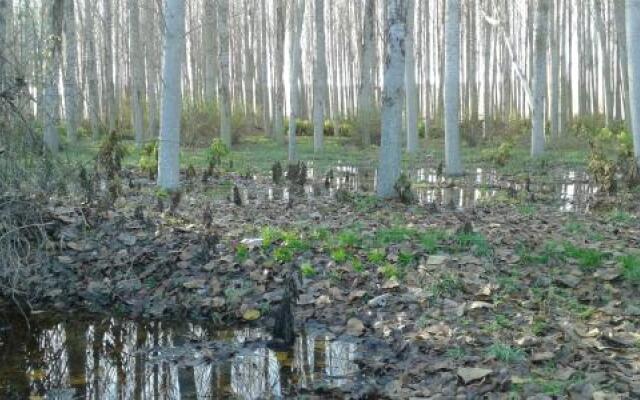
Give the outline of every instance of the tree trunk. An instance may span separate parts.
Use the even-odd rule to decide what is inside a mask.
[[[59,116],[59,105],[60,99],[58,86],[60,77],[62,31],[63,9],[63,0],[55,0],[51,2],[48,15],[50,28],[47,49],[47,61],[45,77],[44,104],[44,142],[49,151],[55,153],[59,151],[59,136],[58,132]]]
[[[205,0],[205,12],[204,31],[205,65],[205,101],[214,105],[217,100],[217,89],[218,61],[217,57],[218,53],[217,44],[217,17],[215,0]]]
[[[324,0],[315,0],[315,21],[316,37],[314,75],[314,91],[313,96],[314,106],[313,110],[314,114],[314,152],[318,153],[322,151],[323,147],[324,131],[324,119],[325,105],[326,101],[325,97],[327,81],[327,74],[325,54],[325,43],[324,4]]]
[[[305,4],[305,0],[292,0],[291,18],[290,55],[290,97],[288,149],[288,161],[297,161],[296,142],[296,119],[298,115],[299,105],[299,92],[298,83],[301,73],[301,42],[302,29],[304,18]]]
[[[116,118],[117,118],[113,69],[114,67],[113,50],[112,27],[113,23],[111,5],[111,0],[103,0],[103,31],[104,59],[103,63],[104,67],[104,80],[105,82],[103,99],[104,97],[105,112],[109,131],[115,130],[116,126]]]
[[[129,47],[129,54],[131,85],[132,118],[135,141],[137,148],[141,148],[143,143],[144,135],[144,117],[142,107],[142,93],[144,89],[144,84],[142,75],[143,63],[142,53],[140,43],[140,22],[138,0],[128,0],[129,16],[129,36],[130,40]]]
[[[165,41],[164,46],[162,80],[164,86],[160,127],[158,174],[158,185],[162,188],[168,190],[178,190],[180,176],[179,172],[180,130],[182,102],[180,79],[184,53],[185,27],[185,4],[183,0],[166,0],[164,13]]]
[[[220,97],[220,136],[223,143],[230,148],[232,144],[231,123],[230,88],[230,52],[229,29],[229,0],[218,0],[219,30],[219,38],[220,42],[219,47],[220,77],[219,91]]]
[[[373,68],[375,53],[375,34],[376,4],[375,0],[365,0],[365,15],[363,21],[363,32],[361,42],[360,83],[360,87],[358,95],[358,122],[359,136],[364,147],[369,147],[371,144],[371,133],[373,129],[372,123],[375,111],[373,77]]]
[[[386,3],[387,7],[386,18],[386,48],[384,86],[382,100],[382,134],[380,152],[380,159],[377,176],[377,195],[382,198],[390,198],[394,196],[394,185],[401,173],[401,140],[403,97],[403,91],[405,60],[404,51],[406,28],[407,5],[405,0],[388,0]]]
[[[418,104],[416,84],[415,59],[415,48],[414,43],[415,39],[415,4],[414,0],[407,0],[407,34],[405,44],[405,76],[406,98],[406,149],[408,153],[412,154],[418,151],[419,142],[418,137]]]
[[[532,119],[532,127],[531,156],[538,157],[544,153],[545,141],[545,103],[547,87],[547,36],[550,4],[549,0],[538,0],[535,45],[535,62],[533,92]]]
[[[70,143],[75,143],[77,138],[79,94],[78,87],[78,65],[76,28],[74,0],[64,0],[64,21],[65,59],[64,90],[65,102],[67,137]]]
[[[87,107],[93,138],[97,140],[100,130],[100,110],[97,67],[96,56],[96,47],[94,29],[94,19],[93,8],[89,1],[85,1],[85,13],[84,17],[85,23],[85,49],[86,53],[85,60],[85,69],[88,92],[87,99]]]
[[[634,152],[639,168],[640,166],[640,46],[638,45],[640,42],[640,0],[627,0],[626,20],[627,48],[629,63],[628,74],[629,72],[629,80],[631,119],[631,125],[633,132]]]
[[[286,3],[284,0],[276,1],[276,33],[275,68],[275,96],[274,109],[272,114],[274,121],[274,136],[278,142],[282,143],[284,139],[283,113],[284,109],[284,80],[285,80],[283,64],[284,64],[284,46],[286,27]]]
[[[454,176],[463,174],[463,168],[460,155],[460,129],[459,125],[460,89],[460,0],[446,0],[445,43],[444,97],[445,121],[445,166],[447,175]]]

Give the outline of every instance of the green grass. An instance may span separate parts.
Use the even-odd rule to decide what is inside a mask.
[[[246,245],[242,244],[238,244],[236,247],[235,251],[235,260],[240,263],[241,263],[248,259],[249,255],[249,249]]]
[[[316,275],[317,272],[312,264],[308,262],[304,262],[300,267],[300,270],[304,278],[310,278]]]
[[[479,257],[484,257],[492,255],[492,249],[486,238],[480,233],[474,232],[472,233],[462,233],[454,235],[452,242],[451,250],[456,253],[468,251]]]
[[[584,248],[578,247],[570,243],[566,243],[564,246],[566,256],[576,260],[580,266],[582,268],[588,271],[594,270],[601,266],[602,262],[606,257],[606,255],[598,250],[589,248]]]
[[[410,240],[415,237],[416,233],[414,229],[403,227],[393,227],[391,228],[383,228],[378,230],[375,235],[375,242],[380,245],[385,245],[398,244]]]
[[[373,263],[371,264],[379,265],[383,263],[385,261],[386,257],[385,250],[383,249],[371,249],[367,254],[367,258],[368,262]]]
[[[628,254],[618,258],[620,264],[622,269],[622,273],[625,279],[631,283],[636,284],[640,284],[640,256],[633,254]]]
[[[379,270],[385,279],[394,279],[392,278],[399,279],[400,277],[400,271],[398,267],[396,265],[388,263],[381,267]]]
[[[437,281],[431,284],[430,289],[434,297],[442,297],[447,296],[452,297],[456,295],[457,293],[463,289],[463,285],[461,280],[453,274],[446,274],[441,276]]]
[[[268,227],[264,227],[261,232],[261,237],[263,241],[262,245],[266,248],[270,247],[274,243],[282,239],[283,235],[282,231],[276,228]]]
[[[333,249],[330,254],[331,259],[335,262],[339,264],[343,263],[347,261],[348,255],[347,251],[343,248],[339,248]]]
[[[523,350],[509,345],[500,343],[497,343],[488,348],[488,355],[500,361],[507,363],[516,363],[522,361],[527,357]]]
[[[435,254],[440,248],[443,242],[446,238],[446,234],[444,231],[437,229],[430,229],[419,235],[419,240],[420,244],[424,250],[428,254]]]
[[[343,230],[338,234],[337,239],[338,245],[342,247],[350,247],[352,248],[360,246],[361,239],[355,231],[349,230]]]
[[[288,248],[284,247],[279,247],[274,250],[273,256],[276,262],[280,263],[284,263],[291,262],[293,259],[294,254],[292,250]]]
[[[466,355],[466,351],[463,347],[456,346],[448,348],[445,354],[446,357],[449,358],[457,360],[464,358]]]

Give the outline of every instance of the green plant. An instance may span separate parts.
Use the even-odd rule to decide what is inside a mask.
[[[367,254],[367,259],[370,263],[378,265],[383,263],[386,257],[386,255],[384,249],[371,249]]]
[[[634,218],[635,217],[631,214],[623,210],[615,209],[608,213],[607,218],[610,222],[621,224],[627,224],[631,222]]]
[[[221,166],[224,158],[229,155],[230,151],[228,147],[223,143],[221,139],[215,138],[211,143],[208,149],[207,154],[207,158],[210,170],[214,170],[213,169]]]
[[[342,230],[338,235],[337,239],[339,246],[344,247],[352,247],[350,248],[358,247],[360,243],[360,238],[356,232],[349,230]]]
[[[113,179],[118,174],[119,174],[122,168],[122,162],[128,153],[126,146],[122,142],[122,137],[113,131],[105,137],[100,145],[97,156],[97,167],[106,173],[108,179]]]
[[[453,296],[463,289],[463,284],[459,278],[452,274],[445,274],[436,281],[431,285],[430,289],[434,297]]]
[[[513,149],[514,145],[511,141],[507,141],[500,144],[500,146],[496,149],[491,149],[483,151],[483,157],[487,160],[500,166],[505,166],[510,159],[512,158],[513,154]]]
[[[358,258],[354,258],[351,263],[354,271],[358,273],[363,273],[365,270],[363,263]]]
[[[500,343],[497,343],[489,347],[488,352],[489,356],[493,357],[498,360],[504,362],[509,363],[513,363],[523,361],[526,357],[525,353],[520,349],[513,347],[509,345]]]
[[[419,239],[420,243],[424,250],[428,254],[433,254],[437,252],[440,246],[442,241],[446,238],[446,234],[442,231],[437,229],[430,229],[425,232],[421,234]]]
[[[617,258],[621,266],[623,275],[629,282],[636,284],[640,284],[640,256],[633,254],[628,254]]]
[[[148,174],[149,179],[153,180],[156,176],[158,168],[158,143],[156,139],[152,142],[148,143],[142,148],[139,162],[139,166],[142,171]]]
[[[274,259],[279,263],[284,263],[291,262],[293,259],[293,251],[289,248],[283,247],[279,247],[274,250]]]
[[[235,249],[235,258],[237,262],[241,263],[247,259],[248,259],[249,255],[249,249],[246,245],[242,244],[238,244]]]
[[[487,240],[481,233],[474,232],[468,233],[462,232],[455,235],[453,241],[453,246],[452,250],[455,252],[470,251],[475,255],[479,257],[489,256],[493,252]]]
[[[276,228],[266,227],[261,230],[262,245],[265,249],[269,247],[276,242],[281,240],[283,236],[283,232]]]
[[[348,256],[346,251],[344,248],[338,247],[340,248],[333,249],[330,254],[331,259],[338,264],[346,262]]]
[[[394,189],[398,197],[402,203],[407,204],[411,204],[415,200],[415,196],[412,190],[412,186],[410,178],[402,172],[394,184]]]
[[[282,236],[283,241],[282,245],[296,253],[305,251],[309,249],[309,245],[306,241],[302,239],[298,233],[294,232],[284,232]]]
[[[382,245],[397,244],[413,238],[417,232],[411,228],[399,227],[393,227],[391,228],[383,228],[378,230],[375,235],[375,241]]]
[[[409,266],[415,261],[415,257],[412,253],[404,251],[400,251],[398,255],[398,264],[404,268]]]
[[[388,280],[393,279],[398,279],[400,276],[400,272],[397,266],[393,264],[387,263],[379,269],[380,273],[382,274],[384,278]]]
[[[316,275],[317,272],[312,264],[308,262],[305,262],[300,266],[300,270],[302,274],[305,278],[310,278]]]
[[[569,243],[564,244],[565,254],[569,257],[575,259],[582,268],[586,270],[593,270],[597,268],[601,265],[604,258],[605,258],[605,254],[595,249],[587,248],[581,248]]]
[[[457,360],[464,358],[466,355],[466,351],[463,347],[457,346],[453,346],[455,347],[448,348],[445,353],[446,357]]]

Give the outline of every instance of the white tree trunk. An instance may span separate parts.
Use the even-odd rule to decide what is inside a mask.
[[[556,24],[556,16],[553,12],[554,18],[551,30],[551,74],[551,101],[550,107],[551,133],[552,137],[557,138],[560,133],[559,129],[560,123],[560,65],[559,61],[560,55],[560,35],[559,33],[562,28],[561,24]],[[560,8],[558,7],[557,13],[560,14]]]
[[[545,103],[547,87],[547,46],[549,15],[550,4],[549,0],[538,0],[535,40],[535,57],[533,91],[532,124],[531,156],[536,157],[544,154],[545,140]]]
[[[405,64],[404,49],[406,29],[406,0],[388,0],[386,3],[387,7],[386,18],[386,50],[383,93],[382,100],[382,132],[380,154],[380,160],[377,175],[377,196],[384,198],[394,197],[394,185],[401,172],[401,139],[403,99],[404,68]]]
[[[63,5],[63,0],[55,0],[50,3],[48,19],[50,27],[47,48],[47,62],[45,75],[44,106],[44,142],[48,150],[55,153],[59,151],[59,136],[58,132],[60,95],[58,86],[60,78],[61,56]]]
[[[266,1],[260,1],[261,7],[261,58],[262,62],[260,64],[260,79],[262,98],[262,102],[263,126],[264,132],[268,135],[271,129],[269,107],[270,109],[269,94],[268,71],[268,36],[267,19],[268,17],[266,5]]]
[[[373,128],[373,115],[375,111],[373,72],[373,67],[375,55],[375,30],[376,4],[375,0],[366,0],[361,43],[360,86],[358,94],[358,131],[363,147],[369,147],[371,143],[371,135]]]
[[[460,153],[460,127],[459,129],[460,100],[460,0],[447,0],[445,13],[445,58],[444,81],[445,136],[445,165],[446,173],[451,176],[461,175],[463,171]]]
[[[298,82],[300,78],[301,70],[301,65],[300,61],[301,55],[301,38],[305,7],[305,0],[292,0],[291,30],[290,43],[290,95],[288,149],[288,161],[297,161],[296,144],[296,119],[298,114],[299,104],[299,93]]]
[[[7,16],[9,12],[8,8],[12,6],[11,5],[9,0],[0,0],[0,92],[5,89],[6,82],[7,56],[8,58],[7,49],[9,42],[7,32],[7,23],[8,25]]]
[[[230,87],[230,52],[229,29],[229,0],[218,0],[219,22],[219,51],[220,73],[219,91],[220,97],[220,133],[222,141],[226,146],[231,147],[232,143],[231,124]]]
[[[66,62],[65,63],[64,88],[66,119],[67,137],[70,143],[75,143],[77,138],[79,94],[78,87],[78,65],[76,28],[74,0],[64,0],[64,33]]]
[[[315,0],[315,17],[316,39],[314,74],[314,91],[313,95],[314,103],[314,152],[321,152],[323,148],[324,122],[324,116],[326,100],[325,98],[327,82],[327,74],[325,48],[325,35],[324,12],[324,0]]]
[[[158,81],[160,70],[159,37],[157,20],[156,15],[159,14],[156,9],[156,4],[155,0],[147,0],[148,13],[144,14],[145,35],[148,35],[149,40],[145,47],[145,62],[147,70],[146,77],[147,75],[146,87],[148,103],[148,130],[147,137],[156,139],[159,134],[158,103],[159,91]]]
[[[627,52],[629,63],[628,73],[629,75],[629,87],[630,105],[634,147],[634,153],[638,164],[640,167],[640,0],[627,0],[626,24],[627,44]]]
[[[85,1],[85,11],[84,15],[85,25],[85,53],[85,68],[88,93],[87,98],[88,113],[92,131],[93,138],[97,140],[100,130],[100,109],[97,66],[96,59],[96,46],[94,28],[94,10],[89,1]]]
[[[129,57],[131,76],[131,86],[132,118],[135,141],[137,147],[141,148],[143,143],[144,135],[144,118],[142,106],[142,101],[144,86],[143,75],[143,56],[140,41],[140,20],[138,0],[128,0],[129,16]]]
[[[215,0],[205,0],[204,8],[205,8],[204,34],[205,62],[205,100],[210,103],[214,104],[217,100],[217,77],[218,73],[217,44],[217,17]]]
[[[275,98],[274,107],[272,115],[274,120],[274,136],[278,142],[282,143],[284,139],[283,113],[284,111],[284,82],[285,78],[284,73],[284,46],[286,26],[286,2],[283,0],[275,1],[276,7],[276,33],[275,68]]]
[[[116,107],[114,80],[114,75],[113,71],[114,65],[114,54],[112,34],[113,30],[112,25],[113,23],[111,5],[111,0],[103,0],[103,33],[104,59],[103,63],[104,67],[104,79],[105,83],[103,101],[105,108],[106,118],[108,122],[108,127],[109,131],[113,131],[116,127],[117,112]]]
[[[418,151],[419,144],[418,131],[418,102],[416,85],[415,58],[415,48],[414,44],[415,32],[415,4],[414,0],[407,0],[407,38],[405,44],[405,52],[406,56],[405,65],[406,106],[406,149],[408,153],[414,153]]]
[[[179,164],[180,140],[180,129],[182,102],[181,87],[181,69],[184,56],[185,26],[185,4],[183,0],[166,0],[164,14],[165,39],[164,46],[162,80],[164,86],[160,126],[158,174],[158,186],[167,190],[178,190],[180,177]]]

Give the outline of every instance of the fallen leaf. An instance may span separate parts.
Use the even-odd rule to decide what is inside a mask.
[[[243,319],[247,321],[253,321],[259,319],[261,315],[260,311],[256,309],[249,309],[243,313]]]
[[[490,375],[493,371],[489,369],[479,368],[459,368],[457,371],[457,375],[461,378],[464,384],[468,384],[471,382],[482,379]]]

